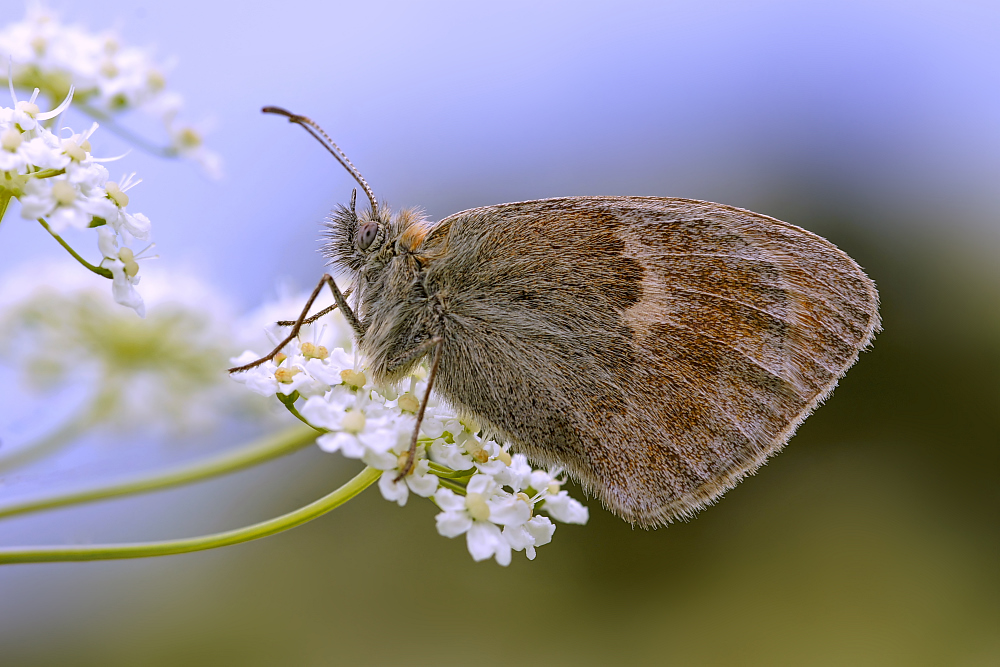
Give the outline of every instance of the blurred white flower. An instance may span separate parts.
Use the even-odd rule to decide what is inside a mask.
[[[128,109],[139,109],[160,119],[169,138],[167,146],[175,154],[198,162],[208,174],[214,177],[221,173],[221,159],[203,146],[202,133],[191,127],[178,125],[176,118],[182,104],[180,96],[168,89],[165,74],[170,66],[156,62],[149,50],[125,45],[115,31],[91,32],[80,26],[63,24],[56,13],[38,4],[30,4],[22,21],[9,23],[0,29],[0,63],[12,62],[10,84],[28,90],[35,88],[51,100],[64,98],[71,86],[75,86],[77,102],[105,119]],[[18,110],[22,130],[31,130],[43,116],[31,112],[36,107],[37,93]]]
[[[85,387],[88,392],[106,391],[114,395],[114,410],[107,415],[107,425],[129,430],[142,427],[144,433],[163,431],[186,433],[206,431],[236,415],[243,420],[272,419],[271,405],[227,380],[225,372],[234,336],[233,304],[189,273],[150,272],[144,284],[147,301],[155,305],[146,320],[140,320],[116,304],[107,292],[105,279],[59,263],[34,263],[17,267],[0,277],[0,356],[18,375],[18,390],[48,392],[68,386]]]

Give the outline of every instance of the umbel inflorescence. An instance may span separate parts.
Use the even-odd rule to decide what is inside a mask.
[[[293,414],[324,433],[317,440],[322,449],[356,459],[383,472],[377,483],[384,498],[404,506],[411,494],[430,499],[441,509],[436,518],[437,532],[446,537],[465,535],[470,554],[478,561],[492,557],[503,566],[511,563],[512,551],[523,551],[533,560],[536,548],[551,542],[556,522],[586,524],[589,511],[562,488],[565,481],[559,469],[534,470],[522,454],[510,454],[504,447],[486,438],[477,424],[460,416],[432,392],[420,429],[415,466],[404,476],[418,404],[426,389],[427,369],[422,365],[398,387],[374,387],[365,371],[365,360],[350,349],[351,330],[339,312],[332,313],[322,327],[300,335],[275,358],[245,372],[233,374],[235,379],[261,395],[275,395]],[[258,353],[249,350],[232,361],[238,366],[260,358]],[[271,338],[279,339],[275,328]]]

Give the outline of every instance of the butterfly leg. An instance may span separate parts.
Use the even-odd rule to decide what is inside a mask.
[[[416,417],[416,422],[411,440],[406,463],[393,482],[398,482],[413,470],[415,463],[417,444],[421,425],[437,373],[444,339],[440,337],[434,337],[397,358],[393,363],[405,363],[425,353],[430,347],[434,347],[434,354],[428,378],[427,387]]]
[[[242,372],[253,368],[272,359],[290,342],[298,335],[302,326],[310,323],[338,307],[340,307],[356,332],[360,327],[358,320],[347,304],[345,296],[341,294],[332,278],[328,275],[324,275],[319,282],[309,297],[303,310],[298,319],[294,321],[283,321],[276,323],[282,326],[291,326],[292,328],[288,336],[283,340],[267,355],[245,365],[228,369],[229,373]],[[337,304],[326,309],[310,318],[306,318],[309,311],[325,284],[331,284]]]

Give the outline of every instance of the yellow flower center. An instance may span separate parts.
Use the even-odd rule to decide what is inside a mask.
[[[65,206],[71,205],[76,200],[76,190],[71,184],[66,181],[57,181],[52,188],[52,195],[58,205]]]
[[[21,132],[11,126],[0,135],[0,147],[7,151],[12,152],[17,151],[23,140]]]
[[[466,508],[470,515],[473,519],[485,521],[489,519],[490,511],[485,498],[482,494],[476,493],[468,493],[466,497]]]
[[[341,430],[352,433],[359,433],[364,429],[366,422],[366,418],[364,413],[360,411],[350,411],[345,414],[341,422]]]
[[[199,133],[192,128],[188,127],[183,129],[177,136],[177,141],[182,147],[189,148],[193,148],[202,145],[202,139]]]

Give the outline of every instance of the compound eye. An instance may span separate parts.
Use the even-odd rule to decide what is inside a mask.
[[[360,229],[358,235],[358,247],[362,250],[367,250],[376,239],[379,229],[378,223],[374,221],[368,221],[363,224]]]

